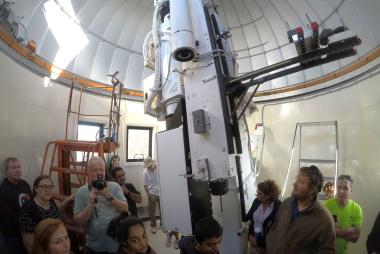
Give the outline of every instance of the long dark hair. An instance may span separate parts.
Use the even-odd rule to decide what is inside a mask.
[[[49,179],[52,183],[51,177],[50,179],[50,176],[46,175],[41,175],[39,176],[34,180],[33,187],[32,197],[34,198],[36,195],[36,189],[41,181],[45,179]]]
[[[118,216],[113,219],[109,224],[107,230],[107,235],[119,243],[124,242],[129,238],[129,231],[132,226],[136,225],[140,225],[144,228],[145,228],[143,222],[139,219],[133,216],[129,216],[128,213],[124,212]]]

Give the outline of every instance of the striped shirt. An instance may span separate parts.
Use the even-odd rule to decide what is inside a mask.
[[[49,209],[47,210],[37,205],[33,199],[31,199],[24,205],[21,211],[19,219],[19,223],[20,229],[22,233],[33,233],[35,227],[38,223],[44,219],[49,218],[60,219],[62,222],[64,219],[64,217],[54,202],[54,201],[50,200],[49,205]]]

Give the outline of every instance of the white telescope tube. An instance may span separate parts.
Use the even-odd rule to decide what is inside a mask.
[[[182,62],[186,62],[190,61],[194,58],[196,50],[195,49],[195,41],[193,35],[191,20],[191,17],[188,5],[189,0],[170,0],[170,17],[172,41],[172,48],[173,56],[177,61]]]

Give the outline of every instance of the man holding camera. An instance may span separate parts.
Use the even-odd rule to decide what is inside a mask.
[[[93,254],[102,254],[115,253],[118,247],[118,243],[106,235],[106,232],[108,225],[111,220],[122,212],[128,212],[128,206],[122,190],[119,184],[112,182],[105,181],[105,164],[103,159],[99,157],[93,157],[89,159],[87,166],[88,184],[79,188],[76,194],[74,209],[74,221],[80,225],[86,225],[86,253]]]

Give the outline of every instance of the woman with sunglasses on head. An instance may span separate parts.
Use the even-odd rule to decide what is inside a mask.
[[[68,197],[64,201],[57,205],[52,198],[54,186],[52,181],[50,177],[46,175],[41,175],[36,178],[33,185],[33,190],[32,197],[23,207],[20,214],[19,219],[19,224],[22,235],[22,239],[28,253],[32,253],[33,245],[34,234],[34,230],[37,224],[44,219],[49,218],[59,219],[59,220],[63,221],[64,217],[62,212],[69,201],[73,200],[73,196]]]
[[[150,247],[148,243],[148,239],[143,222],[139,219],[133,216],[129,217],[127,213],[122,213],[111,221],[107,229],[107,234],[112,238],[119,243],[119,247],[116,254],[156,254],[156,252]]]
[[[279,189],[276,183],[272,180],[267,180],[258,184],[256,198],[253,202],[251,207],[246,217],[250,224],[249,229],[249,244],[250,254],[266,254],[265,248],[266,250],[265,238],[269,230],[272,225],[281,203],[279,199]]]
[[[34,243],[33,250],[32,254],[70,254],[70,240],[68,234],[64,225],[61,220],[55,219],[47,218],[38,223],[35,229],[34,238]]]

